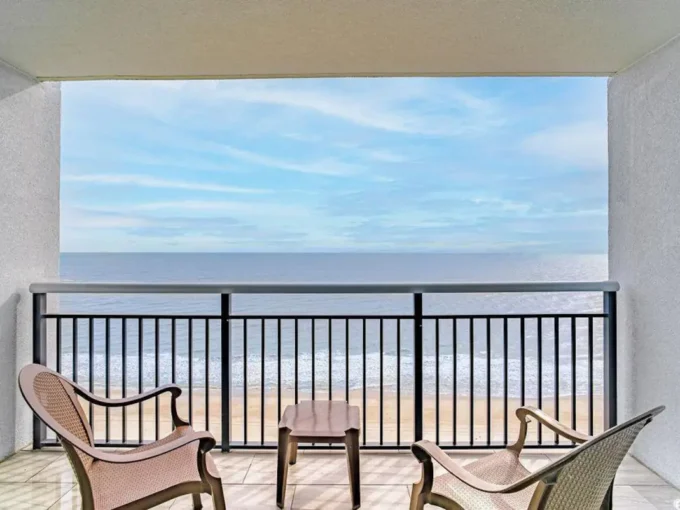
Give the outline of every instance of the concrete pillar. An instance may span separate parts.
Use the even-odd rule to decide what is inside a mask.
[[[32,416],[17,389],[16,378],[18,369],[32,361],[31,302],[28,287],[32,281],[56,278],[58,274],[59,246],[60,107],[61,99],[60,85],[55,83],[41,83],[0,61],[0,459],[31,442],[32,433]]]
[[[609,259],[611,277],[623,285],[619,303],[620,416],[624,419],[660,404],[668,408],[642,435],[634,446],[634,455],[673,484],[680,487],[680,39],[676,39],[610,79],[609,98],[610,208]]]

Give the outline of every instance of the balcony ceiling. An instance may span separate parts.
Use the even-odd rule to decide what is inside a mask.
[[[424,75],[604,75],[618,71],[680,34],[680,0],[0,0],[0,59],[41,79],[90,79],[120,77],[259,77],[282,76]]]

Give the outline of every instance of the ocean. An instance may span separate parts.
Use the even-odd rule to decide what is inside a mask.
[[[64,253],[61,257],[61,279],[66,281],[97,282],[474,282],[543,281],[594,281],[607,279],[607,255],[419,254],[286,254],[118,253],[104,254]],[[363,321],[299,320],[298,365],[300,390],[309,389],[312,379],[312,335],[314,339],[314,378],[317,391],[326,392],[330,374],[334,392],[345,389],[346,339],[349,343],[349,387],[360,388],[363,384]],[[471,346],[469,321],[459,321],[454,335],[452,320],[441,320],[439,326],[439,375],[442,394],[452,390],[454,341],[456,353],[456,381],[459,395],[469,394],[471,359],[473,364],[475,394],[486,394],[487,356],[491,358],[491,394],[500,397],[504,391],[503,319],[490,321],[491,350],[487,352],[487,321],[475,320]],[[424,296],[424,314],[587,313],[602,311],[602,293],[544,293],[540,294],[441,294]],[[238,315],[277,314],[361,315],[408,314],[413,309],[410,295],[235,295],[231,312]],[[218,314],[220,303],[218,295],[60,295],[57,308],[63,313]],[[380,320],[369,319],[366,323],[366,386],[375,389],[380,383],[380,363],[382,358],[384,386],[396,386],[399,356],[402,392],[408,392],[412,384],[413,323],[409,320],[383,320],[383,346],[380,350]],[[232,325],[232,381],[236,388],[243,386],[244,362],[247,366],[248,387],[259,387],[262,374],[262,350],[264,346],[264,376],[266,389],[275,389],[278,378],[278,323],[274,320],[267,321],[264,330],[258,320],[248,321],[245,352],[243,320]],[[209,321],[207,353],[205,321],[195,320],[192,329],[192,383],[197,386],[219,387],[222,362],[219,341],[219,321]],[[567,319],[557,323],[557,368],[559,372],[560,395],[569,395],[571,376],[571,321]],[[551,395],[555,387],[555,325],[552,319],[542,320],[542,395]],[[517,397],[521,383],[519,319],[508,320],[508,393]],[[538,378],[538,323],[534,320],[526,320],[525,381],[527,395],[536,392]],[[281,320],[281,378],[284,389],[291,389],[294,379],[295,321]],[[587,319],[576,320],[576,394],[585,395],[588,389]],[[155,385],[155,322],[147,319],[142,326],[144,388]],[[188,320],[176,321],[176,381],[185,386],[189,378]],[[433,388],[436,368],[436,322],[428,319],[423,328],[425,389]],[[161,384],[171,380],[171,320],[159,320],[159,359]],[[102,384],[105,370],[105,321],[96,319],[93,330],[95,383]],[[121,320],[111,320],[111,383],[120,387],[122,362]],[[136,384],[139,337],[139,322],[129,320],[126,327],[128,337],[126,365],[130,384]],[[89,377],[88,322],[78,322],[78,374],[81,382]],[[596,395],[602,391],[602,319],[594,320],[594,378]],[[67,376],[72,365],[72,323],[62,321],[62,365]],[[332,371],[329,375],[329,345]],[[210,362],[206,375],[206,354]],[[401,345],[397,354],[397,336]]]

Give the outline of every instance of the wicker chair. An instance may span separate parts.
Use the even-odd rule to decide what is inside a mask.
[[[57,434],[75,472],[80,489],[83,509],[106,510],[117,508],[134,509],[146,509],[183,495],[192,494],[194,508],[201,508],[200,493],[212,494],[214,509],[219,510],[226,507],[219,473],[209,453],[215,445],[214,437],[209,432],[197,432],[177,414],[176,401],[182,391],[178,386],[168,385],[132,397],[116,400],[104,399],[94,395],[55,372],[39,365],[29,365],[22,369],[19,376],[19,386],[25,400],[40,419]],[[139,403],[157,396],[168,391],[172,397],[171,413],[175,429],[170,435],[156,442],[123,452],[105,452],[94,448],[93,433],[78,400],[79,396],[94,404],[109,407],[121,407]]]
[[[413,485],[410,510],[421,510],[428,504],[451,510],[599,510],[609,497],[609,490],[618,468],[638,434],[665,407],[658,407],[593,438],[572,430],[535,408],[523,407],[516,412],[521,424],[518,442],[501,452],[496,453],[463,467],[455,462],[436,445],[428,441],[419,441],[412,446],[412,451],[422,466],[422,480]],[[531,417],[556,433],[580,445],[567,455],[534,473],[527,471],[518,460],[526,439],[527,425]],[[433,460],[447,470],[444,475],[433,477]]]

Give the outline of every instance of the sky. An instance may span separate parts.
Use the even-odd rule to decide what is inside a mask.
[[[598,78],[336,78],[271,80],[66,82],[62,86],[61,247],[64,252],[335,252],[607,253],[607,138],[606,79]]]

